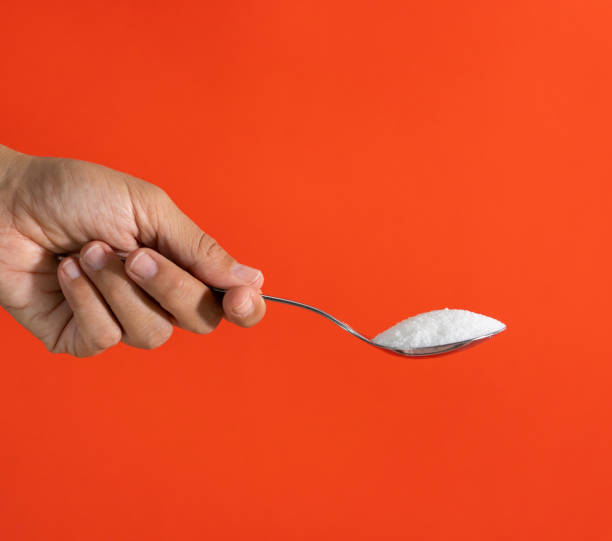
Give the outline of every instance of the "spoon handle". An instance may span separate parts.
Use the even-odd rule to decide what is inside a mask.
[[[370,340],[362,335],[347,324],[341,321],[324,311],[320,309],[310,305],[296,301],[263,294],[260,296],[265,300],[290,305],[308,310],[323,316],[354,336],[368,343],[372,343]],[[209,286],[214,291],[218,293],[225,293],[225,290]]]

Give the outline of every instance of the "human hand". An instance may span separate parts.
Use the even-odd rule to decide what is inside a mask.
[[[170,338],[174,325],[203,335],[212,331],[223,317],[241,326],[248,327],[258,322],[265,314],[265,304],[258,292],[264,282],[261,271],[240,264],[187,217],[160,188],[144,181],[99,165],[76,160],[34,157],[18,153],[0,145],[0,305],[45,344],[48,350],[83,357],[98,354],[121,341],[132,346],[149,349],[160,346]],[[206,284],[228,290],[221,304]],[[58,255],[73,254],[59,262]]]

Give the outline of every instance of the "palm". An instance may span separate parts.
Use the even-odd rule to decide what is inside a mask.
[[[12,219],[0,241],[4,246],[0,254],[10,254],[10,258],[0,259],[0,299],[10,312],[17,316],[49,349],[73,352],[78,351],[80,337],[69,306],[64,298],[57,276],[58,254],[76,252],[90,240],[102,240],[126,254],[138,247],[140,235],[134,205],[138,204],[138,191],[154,188],[146,183],[97,165],[78,161],[54,159],[36,159],[29,163],[24,182],[31,185],[22,186],[15,194],[10,212]]]

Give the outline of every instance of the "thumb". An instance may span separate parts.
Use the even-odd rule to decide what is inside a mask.
[[[140,205],[135,203],[135,213],[142,243],[154,249],[186,270],[206,284],[223,289],[247,285],[257,289],[262,287],[264,279],[260,270],[239,263],[218,244],[216,240],[206,233],[181,211],[163,190],[157,189],[147,195]]]

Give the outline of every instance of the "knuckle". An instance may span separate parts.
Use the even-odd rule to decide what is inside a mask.
[[[89,344],[91,351],[96,352],[104,351],[116,345],[121,341],[122,333],[119,328],[115,327],[96,334],[90,339]]]
[[[132,198],[136,217],[140,217],[140,226],[143,234],[152,238],[156,238],[156,232],[160,222],[164,219],[164,215],[172,205],[172,201],[169,195],[160,187],[140,179],[135,179],[131,177],[126,177]]]
[[[192,288],[190,288],[185,276],[181,275],[178,275],[171,278],[168,278],[163,287],[163,291],[156,297],[158,301],[165,310],[171,313],[180,312],[184,306],[193,302],[193,295]]]
[[[210,334],[214,329],[215,331],[215,327],[212,327],[205,324],[195,324],[197,325],[190,326],[185,329],[189,331],[199,335],[205,335]]]
[[[144,206],[150,215],[156,214],[162,209],[166,209],[173,207],[174,204],[169,194],[163,189],[155,184],[145,183],[144,188],[143,206]]]
[[[197,334],[204,335],[208,334],[215,330],[219,324],[222,318],[221,314],[213,313],[215,314],[207,314],[206,319],[200,318],[198,322],[190,326],[186,329]]]
[[[125,175],[125,179],[130,183],[145,200],[156,201],[169,200],[170,198],[166,191],[157,185],[140,179],[134,179],[128,175]]]
[[[202,232],[198,240],[196,255],[198,260],[214,260],[221,259],[227,255],[225,251],[215,239],[206,233]]]
[[[139,348],[149,350],[158,348],[167,342],[173,334],[173,326],[168,322],[165,324],[152,326],[139,337],[138,341],[134,345]]]
[[[219,253],[221,248],[220,247],[217,241],[213,239],[210,239],[205,249],[205,258],[210,259],[215,258]]]
[[[187,281],[185,277],[182,272],[169,279],[166,285],[166,296],[171,300],[175,302],[179,302],[184,300],[188,297],[189,289],[187,285]]]
[[[155,199],[165,201],[170,201],[171,199],[168,193],[164,189],[159,186],[154,184],[148,183],[147,188],[150,192],[151,196]]]

